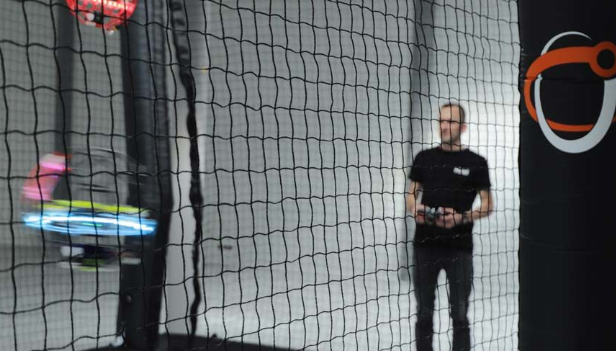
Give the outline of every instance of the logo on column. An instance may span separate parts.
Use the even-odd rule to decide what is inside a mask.
[[[524,87],[524,97],[526,106],[531,117],[538,122],[541,129],[547,140],[555,147],[561,151],[574,154],[586,152],[600,143],[607,133],[611,125],[616,119],[614,115],[616,111],[616,44],[607,41],[601,42],[594,46],[578,46],[561,48],[550,50],[555,41],[565,36],[576,35],[591,39],[588,35],[578,32],[566,32],[553,37],[544,47],[540,55],[530,66],[527,72]],[[550,68],[570,64],[585,64],[589,66],[593,73],[604,80],[604,89],[602,107],[596,123],[592,124],[563,124],[547,118],[543,109],[541,97],[541,89],[542,73]],[[607,52],[612,55],[613,60],[611,67],[605,68],[598,63],[599,55]],[[556,132],[569,133],[587,133],[578,139],[568,139],[560,137]]]

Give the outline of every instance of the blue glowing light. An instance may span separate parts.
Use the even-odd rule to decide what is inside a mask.
[[[132,236],[149,235],[154,233],[156,228],[156,221],[151,219],[141,218],[136,215],[119,215],[106,213],[60,212],[30,213],[24,214],[24,221],[27,226],[50,231],[66,234],[76,235],[121,236]]]

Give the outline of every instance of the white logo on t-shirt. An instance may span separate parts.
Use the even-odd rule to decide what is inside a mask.
[[[467,168],[455,167],[454,166],[453,173],[464,176],[469,176],[470,174],[470,169]]]

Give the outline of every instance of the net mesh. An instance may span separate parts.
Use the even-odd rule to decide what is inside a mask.
[[[128,26],[139,26],[157,33],[147,38],[149,52],[162,49],[164,61],[140,58],[152,66],[165,66],[167,90],[156,95],[168,102],[168,130],[156,130],[154,138],[170,142],[173,203],[165,257],[161,318],[119,328],[143,329],[143,323],[158,324],[161,335],[191,334],[225,341],[293,349],[344,350],[415,349],[417,309],[411,275],[415,223],[405,208],[409,170],[418,152],[438,145],[438,108],[452,98],[467,107],[469,127],[462,141],[488,161],[495,206],[493,215],[474,224],[474,277],[469,312],[474,350],[517,350],[518,147],[519,121],[517,84],[519,48],[516,2],[503,0],[411,1],[362,0],[260,1],[188,1],[182,6],[171,0],[159,2],[164,19],[128,20]],[[60,1],[29,0],[0,2],[0,118],[3,138],[0,210],[0,350],[78,350],[107,345],[116,338],[121,271],[117,263],[114,270],[87,272],[59,267],[66,259],[43,231],[25,227],[22,220],[23,205],[20,201],[23,182],[39,159],[64,144],[83,150],[93,146],[127,153],[124,102],[126,96],[120,33],[109,36],[101,30],[79,24]],[[435,349],[451,349],[453,326],[449,318],[447,283],[443,274],[438,279],[434,319]],[[63,67],[60,22],[73,26],[70,105],[59,110],[58,76]],[[199,207],[189,185],[196,166],[203,202]],[[68,131],[59,127],[69,108],[73,116]],[[194,102],[196,125],[191,127],[186,119]],[[186,76],[195,81],[195,94],[186,89]],[[195,212],[203,215],[202,228],[195,225]],[[190,154],[191,141],[197,141],[199,154]],[[152,268],[142,261],[139,267],[144,273]],[[185,35],[188,41],[178,45],[177,35]]]

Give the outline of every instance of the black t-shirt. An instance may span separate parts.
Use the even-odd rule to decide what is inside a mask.
[[[470,211],[478,191],[491,188],[487,161],[481,156],[467,149],[459,151],[446,151],[438,147],[418,153],[414,161],[409,178],[423,185],[423,195],[421,203],[430,207],[450,207],[459,212]],[[473,222],[448,229],[442,228],[431,225],[417,225],[415,236],[415,244],[426,245],[434,244],[467,248],[472,249],[472,236]]]

